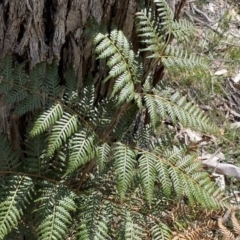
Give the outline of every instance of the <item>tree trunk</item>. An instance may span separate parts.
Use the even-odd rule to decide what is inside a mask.
[[[150,6],[154,2],[150,0],[80,0],[20,0],[16,1],[10,0],[0,0],[0,46],[1,52],[0,61],[7,55],[11,53],[15,62],[22,62],[27,60],[27,69],[35,66],[38,62],[45,61],[49,62],[56,61],[59,63],[59,76],[62,77],[67,67],[74,66],[77,78],[79,88],[90,73],[94,78],[98,99],[107,94],[108,90],[108,85],[102,86],[101,81],[106,75],[105,64],[96,62],[94,57],[94,53],[92,47],[92,39],[94,34],[89,34],[89,32],[97,33],[97,25],[104,25],[108,32],[115,27],[122,30],[126,36],[133,44],[133,48],[136,48],[138,43],[134,29],[134,23],[135,13],[142,8]],[[8,117],[12,106],[6,106],[1,100],[0,95],[0,119],[2,122],[0,125],[0,131],[11,133],[11,131],[21,137],[16,128],[23,123],[15,116]],[[174,8],[176,0],[168,0],[170,7]],[[163,69],[157,71],[156,76],[161,76]]]

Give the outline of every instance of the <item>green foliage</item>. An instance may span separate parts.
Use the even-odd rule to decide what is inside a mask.
[[[74,235],[76,239],[171,239],[171,231],[163,222],[165,213],[159,210],[159,206],[187,198],[189,206],[200,206],[204,208],[218,208],[220,204],[219,191],[196,160],[196,154],[188,152],[184,146],[177,146],[166,134],[156,135],[155,130],[159,126],[170,132],[165,123],[167,121],[174,127],[180,125],[209,134],[218,134],[219,128],[206,117],[200,109],[177,91],[169,88],[166,83],[162,86],[153,84],[154,69],[158,63],[168,68],[187,71],[197,70],[206,71],[206,65],[200,58],[172,44],[170,39],[174,38],[180,42],[189,39],[192,33],[192,25],[185,20],[177,22],[173,21],[173,13],[164,0],[155,1],[160,15],[156,16],[147,10],[137,14],[138,22],[138,34],[145,47],[139,51],[147,51],[148,57],[155,59],[145,73],[141,54],[134,52],[131,45],[121,30],[113,30],[109,35],[100,33],[94,39],[97,58],[105,60],[109,72],[103,84],[111,83],[106,97],[100,101],[97,97],[93,80],[90,78],[81,89],[77,89],[76,78],[72,68],[64,76],[65,85],[60,84],[57,64],[40,63],[26,75],[23,70],[24,64],[14,68],[9,57],[2,62],[0,90],[4,95],[4,102],[15,104],[14,114],[21,116],[31,115],[22,144],[22,152],[18,154],[4,136],[0,134],[0,148],[2,153],[0,158],[2,179],[0,193],[0,239],[4,239],[12,231],[24,233],[24,226],[29,226],[29,231],[36,235],[36,239],[67,239]],[[23,209],[31,209],[30,213]],[[28,221],[31,214],[32,221]]]

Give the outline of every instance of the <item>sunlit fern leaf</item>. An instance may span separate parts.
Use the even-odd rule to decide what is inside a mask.
[[[136,163],[136,153],[131,149],[125,145],[119,142],[118,141],[113,148],[114,157],[115,163],[115,167],[117,174],[117,188],[121,201],[125,196],[125,194],[131,182],[133,174],[134,167]]]
[[[141,39],[141,42],[145,44],[146,46],[147,47],[141,49],[141,51],[148,51],[152,52],[160,57],[160,53],[162,52],[165,47],[165,42],[163,37],[160,33],[159,29],[158,29],[156,21],[152,19],[152,15],[151,11],[147,11],[146,9],[142,11],[137,13],[137,19],[139,20],[137,24],[138,26],[137,30],[138,34],[138,35]]]
[[[113,30],[109,36],[99,33],[94,40],[94,44],[96,45],[96,51],[99,59],[103,59],[108,58],[107,63],[110,69],[108,76],[105,80],[106,81],[112,78],[116,79],[111,96],[113,97],[120,91],[122,95],[122,98],[120,98],[119,103],[126,101],[131,101],[134,96],[133,91],[134,93],[134,84],[139,81],[138,76],[138,69],[135,58],[136,58],[134,52],[130,49],[130,45],[127,39],[121,31]],[[128,92],[126,88],[130,89]]]
[[[156,171],[155,166],[157,162],[156,156],[152,154],[147,152],[143,152],[138,160],[139,164],[140,174],[143,187],[146,198],[150,204],[153,197],[154,187],[156,176]]]
[[[199,163],[195,161],[196,157],[195,155],[186,155],[184,149],[175,147],[171,150],[164,149],[164,158],[157,157],[158,153],[156,156],[162,163],[156,166],[158,176],[160,180],[163,179],[162,186],[163,190],[167,185],[167,194],[169,191],[169,178],[171,179],[172,189],[178,197],[182,197],[184,194],[188,199],[189,203],[192,205],[197,202],[204,207],[209,208],[217,207],[219,203],[218,204],[217,196],[220,190],[216,188],[214,184],[210,179],[207,173],[200,171],[202,167]],[[163,176],[166,166],[168,170],[168,175],[164,178]]]
[[[144,98],[146,102],[146,106],[149,113],[152,125],[155,126],[158,121],[167,115],[168,115],[175,124],[177,120],[185,127],[196,129],[201,131],[215,134],[219,132],[218,128],[215,124],[210,121],[210,119],[205,116],[202,110],[200,110],[197,106],[193,104],[185,103],[185,99],[181,97],[179,93],[175,93],[174,95],[168,97],[164,97],[157,95],[145,94]],[[159,110],[157,109],[159,105]]]
[[[110,152],[110,146],[106,143],[101,144],[103,145],[98,146],[96,150],[97,152],[97,156],[96,160],[99,167],[99,171],[101,172],[105,169],[105,165],[108,161]]]
[[[93,118],[92,121],[94,118],[95,108],[94,104],[95,96],[95,89],[93,84],[92,84],[85,86],[81,91],[78,102],[78,110],[84,118]]]
[[[185,19],[179,19],[179,20],[174,22],[173,26],[173,30],[172,33],[177,40],[182,41],[187,41],[191,40],[192,36],[193,38],[196,31],[194,25],[189,21]]]
[[[36,120],[32,129],[30,132],[30,136],[34,137],[35,136],[39,134],[44,132],[46,130],[57,121],[62,117],[63,113],[62,105],[59,103],[57,103],[49,108],[49,109],[44,111]]]
[[[179,47],[168,45],[165,50],[165,55],[162,59],[162,61],[165,67],[170,70],[179,70],[183,72],[200,71],[205,72],[208,68],[206,61],[202,58],[193,53],[188,53],[184,50]]]
[[[59,94],[61,92],[59,82],[58,70],[58,66],[56,62],[55,62],[52,64],[47,66],[45,76],[46,89],[47,91],[48,97],[53,98],[55,99]]]
[[[64,142],[65,143],[67,139],[67,138],[71,136],[76,132],[78,123],[77,117],[68,113],[64,112],[64,113],[61,119],[57,121],[55,125],[53,126],[49,140],[49,145],[48,150],[47,152],[49,156],[52,156],[55,150],[62,146]]]
[[[69,230],[69,226],[72,220],[71,213],[76,210],[76,205],[74,201],[75,196],[69,189],[64,186],[58,185],[53,185],[49,183],[45,182],[44,186],[41,188],[40,193],[41,194],[39,198],[34,201],[38,203],[38,207],[36,211],[37,215],[38,224],[36,230],[38,234],[40,240],[64,240]]]
[[[129,212],[128,212],[126,217],[125,226],[125,234],[124,239],[127,240],[141,240],[144,236],[144,228],[135,223],[132,218]]]
[[[13,86],[13,81],[14,79],[13,74],[12,57],[10,56],[6,56],[8,57],[5,57],[1,64],[1,73],[2,79],[0,79],[0,93],[4,93],[6,94]]]
[[[154,0],[154,3],[155,1],[157,8],[158,13],[159,11],[159,18],[161,19],[161,23],[160,23],[164,29],[166,34],[171,34],[173,30],[174,18],[174,14],[169,5],[165,0]]]
[[[17,152],[13,149],[9,140],[7,140],[5,136],[1,133],[0,134],[0,162],[1,170],[5,170],[10,171],[16,169],[21,163],[19,160],[19,156]]]
[[[4,239],[4,238],[11,230],[17,226],[22,217],[23,212],[23,208],[26,208],[28,203],[32,197],[33,189],[33,184],[32,179],[24,176],[16,175],[11,175],[5,178],[1,183],[0,192],[0,239]]]
[[[157,224],[152,227],[151,230],[152,239],[157,240],[170,240],[171,238],[171,231],[169,227],[165,224],[164,223],[160,223],[160,224],[157,225]]]
[[[70,150],[69,161],[67,170],[66,174],[69,174],[76,170],[79,167],[83,165],[87,162],[94,158],[95,152],[93,145],[94,147],[94,136],[89,132],[83,130],[83,131],[75,133],[72,139],[71,140],[71,145]]]

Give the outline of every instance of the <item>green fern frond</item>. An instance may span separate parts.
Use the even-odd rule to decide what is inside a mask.
[[[134,222],[129,212],[127,212],[126,220],[125,225],[125,234],[124,239],[129,240],[140,240],[143,238],[144,232],[143,234],[144,229],[140,226]]]
[[[202,58],[193,53],[190,54],[185,51],[179,47],[168,45],[165,50],[165,55],[162,59],[164,66],[168,69],[178,69],[183,72],[183,71],[187,71],[189,72],[194,70],[197,71],[206,71],[208,68],[206,61]]]
[[[97,154],[97,156],[96,160],[98,164],[99,168],[100,173],[101,171],[102,173],[105,168],[105,165],[108,161],[111,147],[110,149],[110,146],[106,143],[101,144],[103,145],[98,146],[96,150]]]
[[[79,230],[77,234],[78,240],[93,239],[99,239],[103,240],[112,239],[108,237],[109,226],[109,222],[108,215],[104,208],[105,208],[104,204],[101,200],[101,196],[98,192],[94,192],[90,194],[92,195],[87,196],[83,196],[80,200],[81,205],[80,210],[80,219],[83,219],[79,226]]]
[[[165,42],[163,36],[160,32],[157,24],[155,20],[153,19],[152,21],[152,15],[150,10],[150,12],[146,9],[141,12],[139,12],[135,15],[137,15],[138,23],[138,27],[137,29],[138,35],[141,39],[141,42],[147,45],[147,47],[141,49],[141,51],[148,51],[153,52],[153,56],[157,56],[154,54],[159,54],[164,50],[165,46]]]
[[[13,76],[12,58],[11,56],[7,56],[3,61],[1,64],[1,71],[0,88],[0,93],[4,93],[5,94],[9,91],[10,91],[13,86],[14,77]]]
[[[157,160],[154,155],[151,155],[146,153],[142,153],[142,154],[138,160],[139,161],[139,165],[141,180],[146,198],[149,203],[151,203],[152,197],[153,199],[154,186],[156,178],[156,173],[155,166],[157,162]]]
[[[3,182],[1,182],[0,199],[0,239],[4,239],[4,238],[11,230],[17,226],[22,217],[23,213],[23,209],[26,208],[29,201],[32,197],[33,189],[33,184],[32,179],[24,176],[18,176],[10,175],[12,176],[5,177]]]
[[[154,3],[155,1],[157,8],[158,13],[159,11],[159,17],[161,20],[161,24],[166,34],[171,34],[173,30],[174,18],[174,14],[169,5],[165,0],[154,0]]]
[[[61,118],[63,114],[63,110],[61,104],[59,103],[56,104],[50,107],[51,108],[45,111],[38,117],[36,122],[35,122],[33,127],[31,131],[30,132],[30,136],[33,137],[42,133],[46,130],[57,121]]]
[[[125,196],[125,194],[131,182],[133,176],[134,168],[134,167],[136,163],[136,154],[133,150],[119,142],[120,143],[115,144],[114,148],[113,148],[115,164],[115,168],[117,173],[117,188],[121,201]]]
[[[122,32],[122,31],[113,30],[110,35],[110,37],[102,34],[98,34],[93,43],[96,45],[96,51],[99,59],[103,59],[108,58],[107,63],[110,69],[108,76],[105,80],[106,81],[112,78],[116,79],[111,95],[112,97],[116,95],[119,91],[121,96],[118,101],[120,103],[126,101],[130,101],[134,98],[134,94],[135,84],[139,82],[138,75],[138,69],[135,58],[136,58],[134,52],[130,49],[130,45],[128,41]]]
[[[26,89],[25,90],[25,86],[28,80],[26,75],[23,69],[25,65],[25,63],[23,63],[15,68],[13,72],[13,80],[12,89],[4,89],[6,90],[4,93],[4,101],[10,103],[17,103],[21,101],[28,96],[28,93]],[[9,82],[5,82],[5,84],[7,84],[11,85],[11,83]],[[1,89],[1,85],[0,83],[0,87]],[[7,81],[9,81],[8,79]],[[9,90],[11,91],[8,91]]]
[[[167,192],[168,196],[170,191],[169,186],[171,181],[172,186],[172,190],[176,193],[178,197],[185,195],[188,199],[190,204],[194,204],[196,202],[207,208],[216,208],[219,204],[216,197],[219,193],[219,189],[216,189],[213,182],[210,179],[207,173],[201,171],[202,166],[200,162],[195,162],[196,156],[194,155],[186,155],[184,150],[180,148],[175,147],[171,150],[164,150],[164,158],[157,157],[157,155],[162,155],[162,150],[154,155],[158,158],[159,163],[155,165],[157,175],[161,181],[161,184],[164,192]]]
[[[75,134],[71,140],[71,145],[70,149],[69,162],[66,174],[72,173],[74,171],[79,167],[83,165],[89,161],[94,158],[95,152],[93,145],[94,147],[94,136],[89,133],[90,132],[84,131],[80,131],[82,132],[75,133]]]
[[[1,170],[8,170],[10,171],[17,168],[21,163],[19,160],[19,156],[17,152],[13,150],[13,149],[10,143],[2,133],[0,133],[0,162]]]
[[[66,73],[65,79],[66,81],[66,90],[64,95],[64,99],[70,102],[72,102],[77,96],[77,85],[75,71],[72,67],[71,69],[69,69]]]
[[[154,225],[151,229],[151,231],[152,239],[157,240],[170,240],[171,238],[171,231],[167,225],[162,223],[158,224],[160,225]]]
[[[52,185],[46,182],[44,187],[40,190],[41,196],[34,201],[39,204],[38,208],[36,211],[37,213],[38,225],[36,230],[39,236],[38,240],[62,240],[66,237],[69,230],[69,226],[72,220],[71,213],[76,210],[76,205],[74,201],[75,195],[67,188],[63,186]]]
[[[27,98],[26,98],[16,106],[14,113],[20,116],[21,116],[28,112],[36,110],[41,108],[43,104],[43,102],[41,98],[41,96],[34,94],[29,94]]]
[[[196,31],[194,25],[189,21],[185,19],[179,19],[179,20],[174,22],[173,26],[173,30],[172,33],[175,39],[177,39],[179,41],[190,41],[193,36],[194,38],[194,35]]]
[[[213,123],[210,120],[197,106],[190,102],[186,103],[186,98],[182,96],[177,92],[171,96],[167,97],[163,97],[158,95],[145,94],[144,97],[146,104],[147,109],[150,115],[152,125],[155,126],[157,122],[161,119],[165,118],[167,114],[175,124],[178,120],[184,127],[188,127],[200,130],[200,131],[207,132],[215,134],[219,132],[218,127]]]
[[[48,151],[47,151],[49,156],[52,156],[55,150],[56,150],[64,144],[62,143],[65,143],[68,137],[72,136],[77,130],[78,121],[76,116],[65,112],[60,120],[59,119],[53,127],[49,140],[49,146]]]
[[[43,133],[45,134],[40,134],[30,138],[25,141],[25,144],[26,148],[24,152],[25,157],[22,161],[23,168],[26,172],[31,173],[36,173],[40,175],[44,175],[49,173],[49,171],[51,171],[50,167],[51,165],[50,160],[46,155],[47,144],[46,137],[47,139],[47,134]]]
[[[56,99],[60,92],[61,92],[59,82],[58,70],[58,66],[56,62],[55,62],[52,64],[47,66],[46,72],[45,75],[46,80],[45,80],[48,97]]]

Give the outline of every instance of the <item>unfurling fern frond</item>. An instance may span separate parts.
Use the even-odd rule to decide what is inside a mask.
[[[106,81],[112,78],[116,80],[111,94],[112,98],[118,92],[118,103],[127,102],[131,101],[134,97],[135,84],[139,82],[138,76],[139,74],[134,52],[131,50],[130,45],[128,41],[122,32],[122,31],[113,30],[110,35],[111,36],[104,35],[100,33],[95,38],[94,42],[96,46],[96,51],[99,59],[103,59],[108,58],[107,64],[110,69],[108,76],[105,80]]]
[[[75,195],[64,186],[53,185],[46,182],[42,184],[42,188],[40,192],[41,196],[34,201],[39,205],[37,210],[36,208],[37,215],[38,225],[36,230],[39,236],[38,240],[53,240],[51,239],[61,240],[65,238],[68,233],[72,217],[71,218],[71,213],[76,210],[76,205],[74,201]]]
[[[33,183],[32,179],[24,176],[17,176],[11,175],[3,179],[5,180],[1,182],[0,189],[0,239],[4,239],[5,236],[17,226],[22,217],[23,213],[23,209],[26,208],[29,202],[32,197],[33,191]]]

